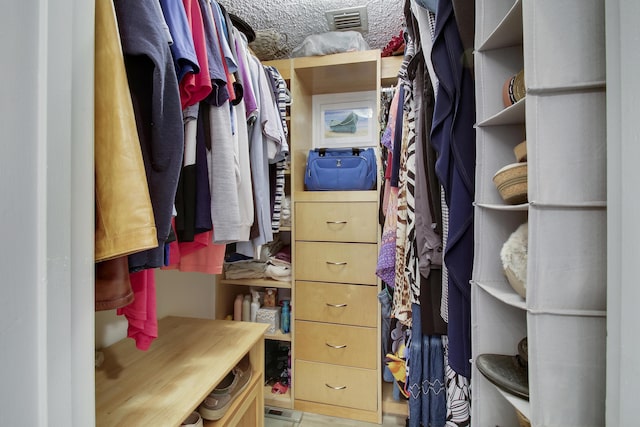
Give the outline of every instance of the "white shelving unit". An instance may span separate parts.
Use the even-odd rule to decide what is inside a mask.
[[[519,399],[497,389],[474,366],[472,382],[473,391],[472,420],[474,426],[517,426],[515,408],[527,416],[533,426],[603,426],[605,419],[606,280],[606,148],[604,0],[477,0],[475,65],[477,116],[477,155],[475,221],[475,254],[472,287],[472,344],[474,357],[482,353],[517,354],[517,342],[528,336],[530,401]],[[503,273],[499,255],[501,247],[516,227],[527,220],[529,224],[527,299],[523,299],[510,287]],[[492,181],[495,171],[514,161],[513,148],[526,138],[528,154],[528,205],[505,206]],[[526,98],[508,108],[503,108],[502,84],[521,69],[525,70]]]

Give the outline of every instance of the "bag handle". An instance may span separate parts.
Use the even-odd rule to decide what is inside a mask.
[[[318,148],[314,150],[319,153],[317,154],[321,157],[324,157],[326,154],[327,148]],[[359,148],[355,148],[355,147],[351,149],[352,153],[352,155],[357,156],[359,156],[361,151],[361,149]]]

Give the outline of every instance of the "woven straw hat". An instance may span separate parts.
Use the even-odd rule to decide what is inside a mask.
[[[527,162],[520,162],[507,165],[497,171],[493,178],[493,181],[503,200],[508,204],[512,204],[512,205],[524,203],[528,202],[527,191],[528,182],[527,179]]]

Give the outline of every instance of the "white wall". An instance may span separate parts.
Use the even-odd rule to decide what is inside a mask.
[[[93,121],[93,2],[74,0],[59,0],[51,8],[45,0],[28,0],[17,2],[6,2],[0,15],[0,37],[4,43],[0,72],[0,137],[3,151],[0,157],[0,221],[4,243],[0,263],[2,286],[0,294],[0,425],[59,426],[90,426],[94,424],[93,377],[93,350],[88,344],[93,338]]]
[[[156,270],[157,312],[158,319],[171,315],[176,316],[207,318],[213,319],[215,315],[215,284],[216,276],[199,273],[189,273],[177,271],[170,271]],[[95,316],[95,345],[97,349],[110,345],[115,342],[126,337],[127,321],[123,316],[117,316],[115,310],[101,312],[97,312]]]

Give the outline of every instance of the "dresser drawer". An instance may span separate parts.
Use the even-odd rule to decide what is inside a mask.
[[[375,202],[324,203],[301,202],[295,204],[296,232],[296,240],[376,243],[378,235],[378,223],[377,206]]]
[[[296,319],[362,326],[376,327],[378,318],[380,316],[377,295],[377,286],[354,285],[316,282],[296,281],[295,286],[296,291],[295,295]]]
[[[304,321],[296,321],[295,328],[295,334],[296,358],[311,361],[371,369],[375,369],[377,365],[377,329],[364,327],[339,325]]]
[[[377,245],[362,243],[341,243],[307,242],[296,241],[295,250],[295,279],[302,280],[321,281],[343,283],[368,284],[373,285],[377,283],[375,272],[377,261]]]
[[[372,370],[296,360],[295,365],[294,387],[296,399],[352,408],[373,411],[377,410],[377,370]]]

